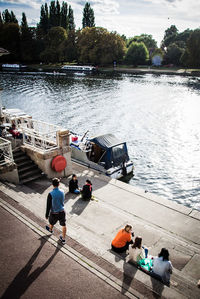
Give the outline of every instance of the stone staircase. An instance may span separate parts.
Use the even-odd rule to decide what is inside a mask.
[[[42,177],[42,172],[38,167],[21,149],[16,149],[18,150],[13,151],[13,156],[15,164],[16,162],[19,178],[19,182],[20,184],[24,184]]]

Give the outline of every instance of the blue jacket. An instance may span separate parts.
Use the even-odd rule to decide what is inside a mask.
[[[64,211],[64,191],[58,188],[54,188],[48,195],[47,200],[46,217],[46,219],[49,215],[50,209],[52,213],[58,213],[62,211]]]

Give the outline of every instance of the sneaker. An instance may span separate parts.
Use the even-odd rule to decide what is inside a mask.
[[[65,238],[64,240],[62,236],[61,235],[59,239],[60,241],[63,245],[66,244]]]
[[[46,226],[46,230],[50,232],[52,235],[53,231],[54,230],[50,230],[50,227],[48,226]]]

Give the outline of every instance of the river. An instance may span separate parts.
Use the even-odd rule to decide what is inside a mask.
[[[119,138],[127,141],[130,156],[133,160],[135,168],[134,177],[130,179],[129,183],[169,199],[193,208],[200,210],[200,84],[199,78],[163,75],[118,75],[74,76],[46,74],[25,74],[0,73],[0,85],[4,89],[2,94],[3,104],[8,108],[19,108],[31,115],[36,119],[56,124],[82,134],[89,129],[89,135],[113,133]]]

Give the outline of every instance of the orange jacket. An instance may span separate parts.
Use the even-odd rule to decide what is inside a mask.
[[[114,247],[119,248],[123,247],[127,244],[126,243],[131,241],[131,233],[126,232],[124,229],[121,229],[117,234],[114,239],[113,238],[112,244]]]

